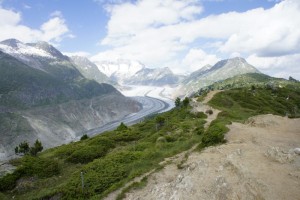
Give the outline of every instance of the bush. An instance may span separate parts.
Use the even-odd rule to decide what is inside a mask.
[[[189,105],[190,99],[188,97],[184,97],[186,98],[182,101],[183,106],[186,107]]]
[[[89,138],[87,134],[85,134],[79,139],[82,140],[80,141],[85,140]]]
[[[205,132],[205,130],[203,126],[199,127],[198,126],[195,130],[196,134],[201,135]]]
[[[213,114],[213,110],[209,109],[208,111],[207,109],[205,113],[211,115]]]
[[[57,162],[50,159],[36,157],[28,156],[24,156],[21,161],[21,165],[12,173],[6,175],[0,179],[0,191],[5,191],[13,189],[16,185],[17,180],[21,178],[22,177],[30,177],[32,176],[40,178],[45,178],[53,176],[59,174],[60,171],[59,166]]]
[[[113,140],[109,139],[105,137],[99,137],[97,138],[92,138],[92,140],[88,141],[88,143],[82,147],[78,148],[77,148],[71,153],[67,159],[67,161],[74,163],[87,163],[92,161],[97,158],[104,157],[109,150],[109,149],[114,147],[114,145]]]
[[[21,166],[15,171],[23,173],[22,174],[22,176],[36,176],[40,178],[44,178],[59,174],[60,171],[58,162],[51,159],[35,157],[29,156],[27,156],[22,159],[22,161]]]
[[[16,186],[16,182],[20,177],[20,173],[10,173],[12,174],[7,174],[3,177],[0,180],[0,191],[4,191],[11,190]]]
[[[194,117],[199,118],[207,118],[207,115],[203,112],[196,112],[194,115]]]
[[[219,122],[213,121],[204,135],[202,139],[202,144],[205,146],[209,146],[225,142],[224,138],[224,134],[229,130],[223,123]]]
[[[122,121],[121,124],[118,126],[116,130],[119,131],[123,131],[128,129],[128,128]]]
[[[96,158],[99,158],[104,156],[108,152],[108,148],[101,146],[87,146],[73,152],[67,159],[67,161],[74,163],[87,163],[92,161]]]
[[[142,136],[137,132],[129,130],[121,132],[116,132],[112,137],[113,140],[117,142],[128,142],[137,140]]]

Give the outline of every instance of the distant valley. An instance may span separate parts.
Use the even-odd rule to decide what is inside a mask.
[[[93,62],[84,57],[76,56],[69,57],[64,55],[58,50],[46,42],[26,43],[13,39],[0,42],[0,121],[0,133],[3,138],[0,145],[0,158],[4,158],[8,155],[13,155],[13,147],[25,140],[32,142],[36,139],[41,139],[47,148],[78,139],[86,131],[95,129],[112,122],[117,122],[130,114],[138,112],[143,109],[143,101],[139,101],[123,96],[144,96],[153,97],[153,103],[159,105],[159,101],[164,101],[168,106],[163,109],[154,106],[152,112],[160,112],[174,107],[174,99],[179,96],[183,97],[194,94],[216,82],[240,75],[252,73],[261,74],[255,67],[249,64],[242,58],[234,58],[220,61],[213,66],[207,65],[188,75],[178,75],[173,73],[170,68],[150,68],[138,61],[124,60]],[[144,117],[146,112],[137,116]]]
[[[85,72],[86,67],[90,67],[90,70],[98,70],[84,62],[87,60],[71,59],[64,55],[52,46],[44,42],[32,44],[26,44],[13,39],[0,42],[0,133],[1,137],[0,150],[0,159],[4,159],[14,154],[14,147],[25,140],[31,143],[37,139],[41,140],[46,148],[55,146],[75,140],[82,135],[84,131],[101,126],[109,122],[116,120],[121,119],[127,115],[137,112],[142,109],[142,104],[124,96],[112,86],[106,83],[108,78],[99,71],[96,75],[95,80],[91,79],[87,79],[89,72]]]

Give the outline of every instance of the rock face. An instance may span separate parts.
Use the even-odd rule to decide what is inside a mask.
[[[75,66],[80,72],[84,77],[88,79],[97,81],[99,83],[111,83],[106,75],[100,71],[96,65],[88,59],[84,57],[78,56],[72,56],[71,59],[72,62]]]
[[[218,62],[213,66],[205,66],[199,70],[193,73],[189,76],[183,80],[182,84],[181,91],[186,94],[190,94],[194,92],[199,90],[199,89],[212,84],[218,81],[224,80],[235,76],[238,75],[250,73],[260,73],[255,67],[247,63],[245,59],[237,57],[237,58],[228,59],[226,60],[222,60]]]
[[[126,199],[136,200],[137,199],[176,199],[180,200],[189,199],[217,200],[222,199],[273,199],[299,199],[300,195],[300,156],[294,152],[294,148],[299,148],[300,134],[300,119],[289,119],[277,116],[269,115],[262,115],[251,119],[247,124],[234,123],[229,126],[230,130],[226,137],[228,143],[219,146],[207,148],[201,152],[194,152],[189,156],[182,169],[178,169],[177,165],[181,160],[173,160],[173,164],[166,165],[161,171],[154,173],[148,177],[148,183],[144,188],[133,190],[126,194]]]
[[[0,42],[0,155],[0,160],[5,159],[14,154],[14,147],[25,140],[32,144],[37,139],[41,140],[43,146],[47,148],[75,140],[85,131],[91,129],[96,128],[109,122],[120,119],[127,115],[137,111],[141,109],[141,105],[129,98],[125,97],[111,85],[104,83],[100,84],[94,80],[87,79],[79,72],[84,70],[86,66],[96,70],[95,66],[85,60],[77,61],[73,63],[70,58],[62,54],[52,46],[44,42],[29,44],[25,44],[16,40],[12,39]],[[92,75],[86,71],[85,76]]]

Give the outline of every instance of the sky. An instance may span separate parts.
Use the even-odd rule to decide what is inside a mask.
[[[67,55],[80,55],[88,57],[93,61],[114,60],[121,59],[138,60],[150,68],[169,67],[174,73],[188,73],[199,69],[208,63],[212,65],[220,60],[235,57],[243,57],[262,72],[272,76],[287,78],[291,76],[300,80],[300,0],[75,0],[0,0],[0,41],[11,38],[15,38],[23,42],[47,41]]]

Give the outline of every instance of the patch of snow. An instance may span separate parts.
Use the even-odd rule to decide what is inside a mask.
[[[30,46],[22,43],[18,43],[16,48],[2,44],[0,44],[0,49],[4,52],[13,56],[17,56],[22,57],[24,55],[33,56],[37,56],[49,58],[54,58],[51,54],[41,49]]]
[[[100,71],[109,77],[113,75],[121,78],[124,77],[128,77],[132,76],[137,72],[144,68],[144,65],[138,61],[126,60],[118,59],[120,60],[114,61],[103,61],[99,62],[95,61],[95,63]]]

